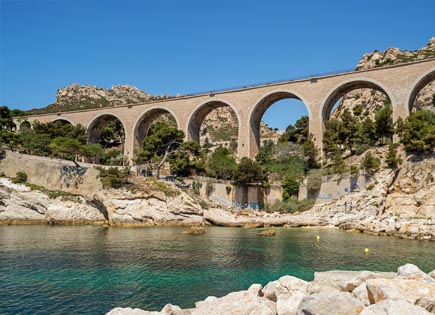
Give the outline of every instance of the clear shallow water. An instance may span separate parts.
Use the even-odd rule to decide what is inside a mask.
[[[195,301],[201,300],[210,295],[221,296],[233,291],[246,289],[253,283],[266,283],[288,274],[312,281],[314,272],[333,269],[395,271],[399,266],[408,262],[416,264],[425,272],[435,269],[435,243],[347,233],[329,229],[278,229],[276,236],[264,237],[258,235],[258,230],[233,228],[208,227],[205,235],[190,235],[181,233],[185,228],[171,227],[145,228],[107,228],[88,226],[76,227],[54,226],[0,226],[0,314],[103,314],[115,307],[137,307],[148,310],[159,310],[167,303],[193,308]],[[371,250],[368,256],[363,253],[366,247]],[[315,242],[318,234],[321,238],[320,243]]]

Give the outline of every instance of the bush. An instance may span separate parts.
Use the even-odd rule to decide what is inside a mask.
[[[388,166],[390,169],[394,169],[398,167],[398,165],[402,162],[400,158],[397,155],[397,145],[395,144],[390,144],[389,147],[388,153],[386,158],[386,162]]]
[[[110,169],[105,169],[101,167],[97,167],[97,168],[100,172],[100,179],[102,183],[104,188],[120,188],[124,186],[128,183],[127,179],[129,175],[129,169],[125,168],[121,170],[117,168],[113,167],[109,168]]]
[[[350,171],[351,175],[358,175],[359,173],[359,167],[356,165],[351,165],[350,167]]]
[[[27,180],[28,178],[26,173],[24,172],[17,172],[16,175],[16,177],[11,180],[13,184],[14,183],[16,184],[20,183],[24,183],[28,181]]]
[[[316,200],[312,199],[305,199],[300,201],[295,197],[291,197],[286,200],[281,202],[277,202],[271,205],[266,205],[266,206],[265,210],[269,212],[277,212],[286,213],[301,212],[306,211],[310,209],[314,206]]]
[[[242,186],[251,183],[255,183],[262,182],[265,178],[261,165],[257,162],[245,157],[243,157],[237,167],[233,174],[234,184],[238,186]]]
[[[381,164],[380,160],[374,156],[373,156],[371,152],[367,152],[363,159],[361,161],[361,169],[364,169],[368,174],[372,174],[376,172],[379,168]]]
[[[193,191],[195,195],[200,195],[200,188],[202,187],[202,183],[198,181],[193,181],[191,186]]]
[[[321,187],[322,182],[321,173],[320,171],[310,171],[307,177],[307,188],[308,192],[312,194],[315,193],[319,192]]]
[[[428,111],[420,111],[413,113],[404,120],[398,120],[396,126],[396,130],[402,142],[405,146],[406,150],[411,151],[417,151],[421,152],[434,150],[435,146],[435,113]]]

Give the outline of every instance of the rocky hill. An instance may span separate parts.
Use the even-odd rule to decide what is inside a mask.
[[[147,93],[133,86],[127,85],[120,85],[114,86],[110,89],[105,89],[92,85],[86,85],[72,84],[72,85],[59,89],[56,96],[56,102],[44,108],[31,110],[26,113],[31,114],[35,114],[53,112],[74,110],[95,108],[140,103],[171,98],[173,96],[165,95],[160,96]]]
[[[397,48],[387,48],[384,52],[376,51],[372,53],[365,54],[357,64],[356,70],[364,70],[379,67],[427,59],[435,58],[435,37],[432,37],[426,47],[413,51],[403,51]],[[366,117],[374,118],[377,111],[381,109],[388,100],[386,95],[376,90],[367,88],[365,89],[356,89],[344,95],[339,104],[331,115],[331,119],[338,119],[347,107],[352,113],[361,113],[356,116],[362,119]],[[434,102],[435,96],[435,82],[431,82],[427,86],[423,88],[417,96],[412,107],[412,111],[423,110],[430,110],[435,111],[435,106]]]

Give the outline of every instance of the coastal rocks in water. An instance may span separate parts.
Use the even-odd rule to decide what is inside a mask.
[[[427,275],[416,266],[408,264],[399,268],[398,273],[384,272],[358,271],[333,271],[316,273],[315,278],[311,283],[292,276],[284,276],[275,281],[269,282],[264,288],[259,284],[254,284],[246,291],[234,292],[220,298],[212,296],[195,303],[195,308],[189,309],[184,309],[168,304],[159,312],[146,312],[140,313],[136,310],[116,308],[106,315],[249,315],[331,315],[353,315],[403,315],[407,314],[420,315],[435,314],[435,283],[427,281],[424,276],[413,277],[417,274]],[[139,313],[129,313],[135,311]]]
[[[412,304],[418,305],[431,312],[435,312],[435,283],[428,283],[423,280],[410,280],[398,278],[394,279],[371,279],[366,282],[369,300],[371,304],[375,304],[384,300],[390,299],[397,300],[404,300]]]
[[[276,302],[277,314],[280,315],[287,315],[296,314],[299,305],[301,301],[307,293],[307,290],[309,283],[305,281],[292,276],[284,276],[276,281],[270,282],[264,287],[263,292],[265,297],[275,302]]]
[[[376,304],[366,307],[359,315],[411,315],[409,314],[416,315],[429,315],[430,313],[423,308],[409,303],[405,301],[401,300],[385,300]]]
[[[259,234],[263,236],[273,236],[277,233],[275,231],[270,229],[265,229],[267,230],[262,230]]]
[[[161,313],[159,312],[150,312],[146,311],[136,308],[115,308],[105,314],[108,315],[161,315]]]
[[[261,285],[257,284],[254,284],[246,291],[233,292],[221,298],[217,298],[203,301],[196,304],[197,308],[192,311],[191,315],[271,315],[276,315],[276,306],[274,302],[262,296]]]
[[[364,308],[364,305],[350,294],[346,292],[323,292],[315,294],[306,296],[301,300],[299,305],[297,314],[300,315],[310,314],[313,315],[328,315],[332,314],[339,315],[359,315]]]
[[[204,228],[201,226],[193,226],[189,228],[189,229],[182,232],[184,234],[188,234],[197,235],[204,234],[206,232]]]
[[[352,292],[356,288],[365,282],[366,280],[378,278],[389,279],[395,278],[397,275],[392,272],[382,272],[360,271],[328,271],[324,272],[314,272],[314,279],[311,283],[309,289],[311,293],[317,293],[326,290],[336,290],[341,291]]]
[[[416,265],[410,264],[406,264],[406,265],[399,267],[398,270],[397,274],[402,278],[406,279],[407,280],[422,280],[431,283],[435,282],[435,280],[429,275],[420,270]]]

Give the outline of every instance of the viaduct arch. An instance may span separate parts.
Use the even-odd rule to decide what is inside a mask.
[[[373,88],[386,94],[391,99],[393,110],[393,120],[408,116],[413,102],[420,90],[430,82],[435,80],[435,58],[421,61],[365,70],[353,71],[321,76],[313,76],[302,79],[291,80],[213,92],[182,96],[174,98],[144,103],[58,113],[35,115],[24,117],[30,122],[37,120],[41,122],[47,122],[59,119],[67,120],[74,124],[79,123],[88,128],[89,142],[95,142],[104,124],[109,117],[115,117],[120,120],[124,127],[125,135],[124,152],[131,161],[134,156],[134,150],[142,141],[152,121],[163,113],[169,113],[175,118],[178,128],[184,131],[188,140],[198,141],[200,125],[207,114],[214,109],[223,106],[230,106],[237,116],[239,125],[238,132],[238,143],[237,156],[242,157],[254,157],[259,148],[259,124],[262,116],[266,109],[276,101],[286,98],[293,98],[301,100],[305,105],[309,114],[309,131],[313,134],[316,145],[321,149],[324,129],[324,122],[329,119],[330,112],[335,103],[344,93],[357,88]]]

